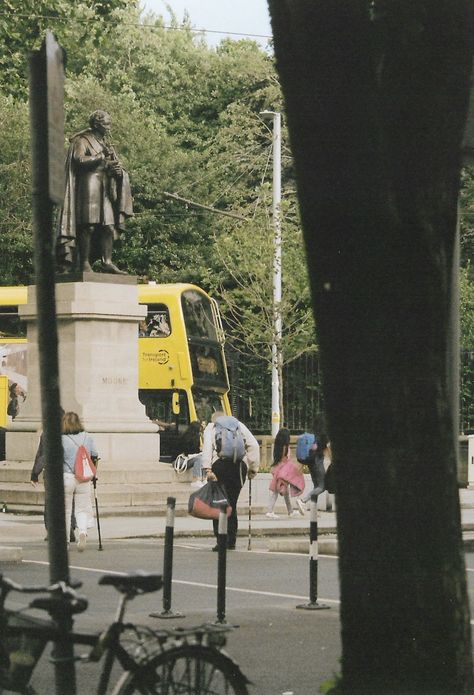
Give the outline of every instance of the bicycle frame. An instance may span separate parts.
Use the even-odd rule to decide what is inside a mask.
[[[2,582],[2,592],[0,596],[0,625],[1,629],[0,648],[0,694],[4,687],[19,693],[26,692],[33,672],[47,644],[64,638],[53,620],[43,620],[22,612],[5,609],[4,605],[7,595],[12,588],[23,593],[43,593],[52,590],[52,587],[23,587],[16,585],[7,588]],[[79,662],[98,662],[105,656],[98,683],[97,695],[105,695],[110,681],[111,672],[115,659],[119,662],[124,672],[135,673],[143,664],[142,660],[133,658],[120,642],[120,637],[126,629],[138,630],[135,626],[123,622],[127,603],[134,595],[123,594],[119,599],[115,620],[103,631],[99,633],[72,631],[65,637],[74,645],[91,646],[91,651],[87,654],[73,658]],[[43,608],[42,599],[37,599],[24,609],[33,608]],[[21,645],[20,650],[13,652],[7,648],[15,643],[15,636]],[[50,660],[53,664],[55,660],[53,651]],[[4,668],[8,665],[8,673]]]
[[[97,695],[106,695],[114,662],[119,661],[123,671],[113,688],[113,695],[121,695],[133,693],[198,692],[207,695],[227,694],[248,695],[248,680],[242,673],[239,666],[222,650],[226,643],[225,633],[232,629],[228,626],[208,624],[187,628],[178,627],[171,630],[156,630],[146,626],[123,622],[127,602],[136,596],[161,589],[163,584],[161,575],[139,573],[102,576],[98,584],[114,586],[121,594],[114,621],[101,633],[73,631],[65,633],[53,618],[60,611],[69,611],[70,616],[87,609],[87,601],[62,581],[50,587],[24,587],[0,576],[0,695],[4,688],[25,695],[35,695],[29,683],[34,670],[48,642],[87,646],[91,648],[86,655],[71,657],[80,662],[99,662],[104,657],[97,688]],[[11,589],[24,593],[46,593],[50,596],[34,598],[25,609],[17,611],[5,608],[6,597]],[[45,621],[22,611],[37,608],[49,611],[52,619]],[[55,663],[54,648],[50,660]]]

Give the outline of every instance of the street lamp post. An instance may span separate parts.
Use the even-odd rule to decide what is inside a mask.
[[[272,137],[273,151],[272,209],[273,226],[274,230],[273,263],[273,329],[272,352],[272,399],[271,408],[272,412],[271,423],[271,431],[274,438],[280,427],[281,416],[280,409],[280,377],[281,355],[282,323],[281,311],[282,285],[281,224],[281,116],[279,112],[265,111],[260,113],[261,118],[272,119],[273,125],[273,133]]]

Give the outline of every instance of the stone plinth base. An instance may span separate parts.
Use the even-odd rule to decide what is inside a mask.
[[[146,416],[144,406],[138,401],[138,323],[146,314],[146,308],[139,305],[136,282],[128,276],[91,274],[94,280],[84,277],[82,282],[70,281],[56,284],[56,303],[60,389],[60,401],[64,410],[77,412],[86,430],[92,434],[102,459],[108,461],[126,462],[130,460],[148,462],[159,461],[159,438],[156,427]],[[20,308],[20,314],[27,322],[28,354],[28,395],[19,415],[10,426],[6,439],[6,460],[17,461],[33,460],[41,428],[41,396],[40,392],[36,287],[31,285],[28,289],[28,303]]]

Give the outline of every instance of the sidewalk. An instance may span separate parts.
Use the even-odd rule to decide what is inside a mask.
[[[101,534],[104,539],[121,539],[130,538],[165,537],[166,516],[126,516],[107,516],[100,519]],[[37,542],[44,539],[45,533],[42,516],[38,515],[25,515],[2,513],[0,517],[0,544]],[[301,535],[308,531],[310,514],[297,518],[286,518],[282,514],[279,519],[269,519],[262,513],[252,514],[251,525],[252,535]],[[213,536],[211,521],[199,519],[187,515],[175,517],[174,532],[175,537]],[[317,516],[320,533],[336,533],[336,522],[335,513],[319,511]],[[249,522],[248,515],[239,515],[239,530],[247,536]],[[96,528],[91,530],[91,537],[97,533]]]
[[[269,519],[262,513],[252,514],[251,525],[251,537],[268,538],[269,549],[292,552],[307,552],[310,514],[296,518],[289,518],[282,514],[278,519]],[[45,532],[42,516],[0,513],[0,562],[17,562],[22,560],[22,546],[44,540]],[[107,516],[100,520],[102,541],[118,539],[163,538],[165,534],[166,516]],[[174,534],[176,538],[213,537],[211,521],[198,519],[187,515],[175,517]],[[337,539],[336,516],[334,512],[318,511],[318,523],[320,552],[337,553]],[[463,534],[471,536],[474,531],[474,508],[461,508]],[[249,516],[241,514],[239,518],[239,539],[248,537]],[[97,538],[97,528],[91,530],[91,540]]]

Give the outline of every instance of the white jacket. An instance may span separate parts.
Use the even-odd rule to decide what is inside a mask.
[[[258,443],[254,436],[246,426],[239,421],[239,425],[245,442],[246,453],[243,460],[250,470],[257,472],[260,464],[260,448]],[[206,427],[203,434],[202,465],[204,469],[210,469],[215,461],[219,459],[215,445],[215,425],[211,422]]]

